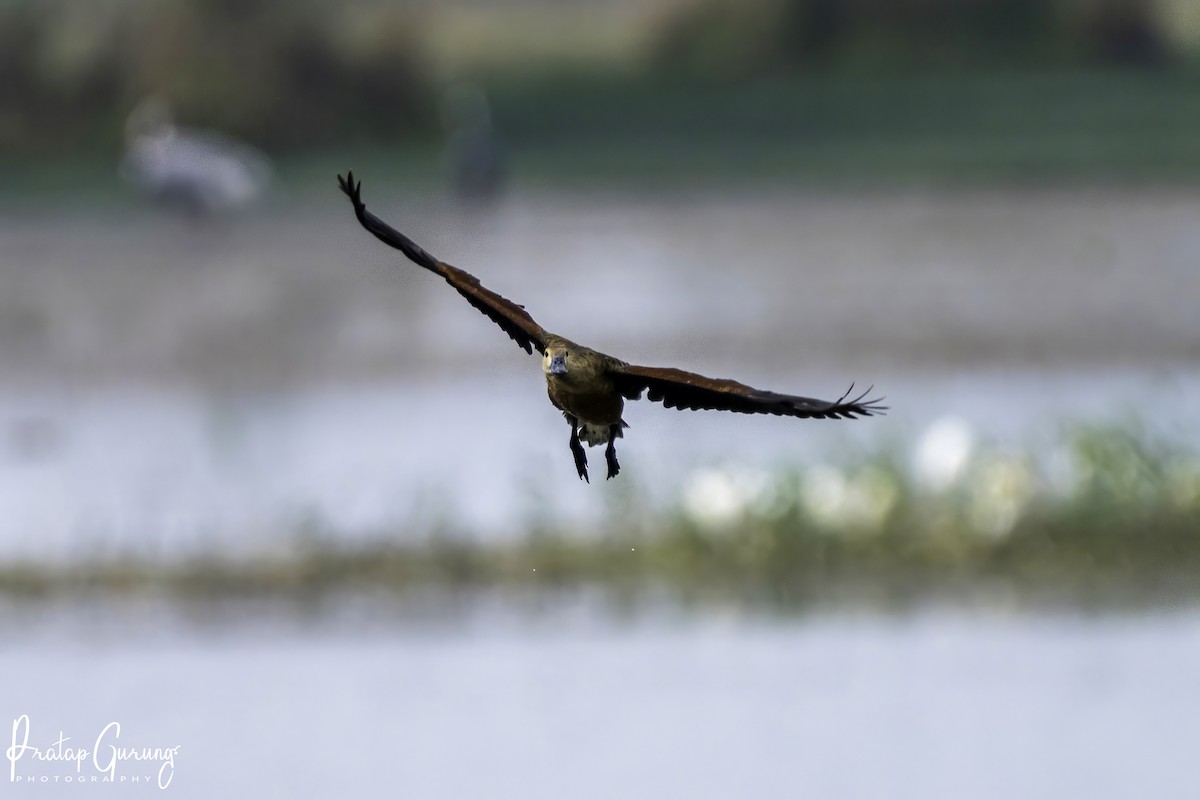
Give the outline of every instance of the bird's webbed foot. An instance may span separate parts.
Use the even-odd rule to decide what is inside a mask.
[[[615,441],[619,433],[619,427],[615,425],[610,428],[608,443],[605,452],[608,472],[607,479],[611,479],[619,474],[620,468],[615,449]]]
[[[569,442],[570,447],[575,463],[578,475],[584,481],[590,483],[588,474],[586,453],[582,445],[578,436],[578,432],[577,421],[571,420],[571,434]]]

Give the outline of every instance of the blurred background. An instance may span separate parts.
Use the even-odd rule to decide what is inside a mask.
[[[0,4],[0,597],[0,722],[29,715],[29,744],[48,749],[61,734],[86,749],[112,720],[126,746],[180,746],[170,791],[179,796],[389,794],[407,797],[1197,797],[1192,757],[1200,721],[1200,3],[1184,0],[581,0],[275,2],[271,0],[6,0]],[[369,207],[427,248],[527,307],[544,326],[636,363],[674,366],[830,400],[856,382],[888,397],[888,416],[858,421],[788,421],[629,404],[619,480],[577,480],[561,416],[547,402],[539,365],[459,297],[360,230],[334,176],[353,168]],[[98,770],[28,758],[11,763],[17,795],[142,791],[119,778],[158,772],[123,761],[115,785],[73,786]]]

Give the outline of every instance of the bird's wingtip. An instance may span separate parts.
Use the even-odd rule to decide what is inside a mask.
[[[345,177],[339,174],[338,179],[339,187],[343,193],[347,195],[358,212],[366,207],[361,198],[361,181],[356,181],[354,177],[353,171],[348,171]]]
[[[851,398],[851,394],[854,392],[855,384],[853,382],[846,391],[834,405],[846,409],[851,416],[858,414],[862,416],[870,416],[883,415],[890,407],[879,404],[887,398],[883,396],[867,399],[874,388],[872,384],[864,391]]]

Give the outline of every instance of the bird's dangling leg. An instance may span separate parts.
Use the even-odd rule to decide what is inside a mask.
[[[611,425],[609,431],[609,438],[605,453],[608,468],[607,479],[611,479],[619,473],[620,469],[615,450],[615,441],[621,431],[619,425]]]
[[[578,420],[574,417],[567,417],[571,427],[571,434],[569,443],[579,477],[590,484],[587,467],[587,460],[586,453],[582,445],[578,436]]]

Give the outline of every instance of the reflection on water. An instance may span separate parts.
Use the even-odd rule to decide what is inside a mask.
[[[734,617],[702,623],[660,619],[628,625],[554,612],[515,623],[493,609],[446,626],[356,626],[357,634],[244,626],[248,633],[143,637],[120,626],[93,626],[85,619],[46,625],[31,643],[6,637],[0,662],[0,685],[21,689],[0,699],[0,719],[29,714],[34,743],[50,743],[60,730],[84,744],[115,719],[128,743],[181,745],[171,792],[175,797],[252,796],[343,796],[585,798],[869,797],[978,798],[1194,798],[1200,789],[1193,758],[1200,720],[1200,617],[1184,615],[1132,620],[971,616],[924,613],[911,617],[818,617],[803,623],[773,624]],[[78,786],[20,786],[13,796],[79,796]],[[18,774],[62,772],[61,764],[24,765]]]

